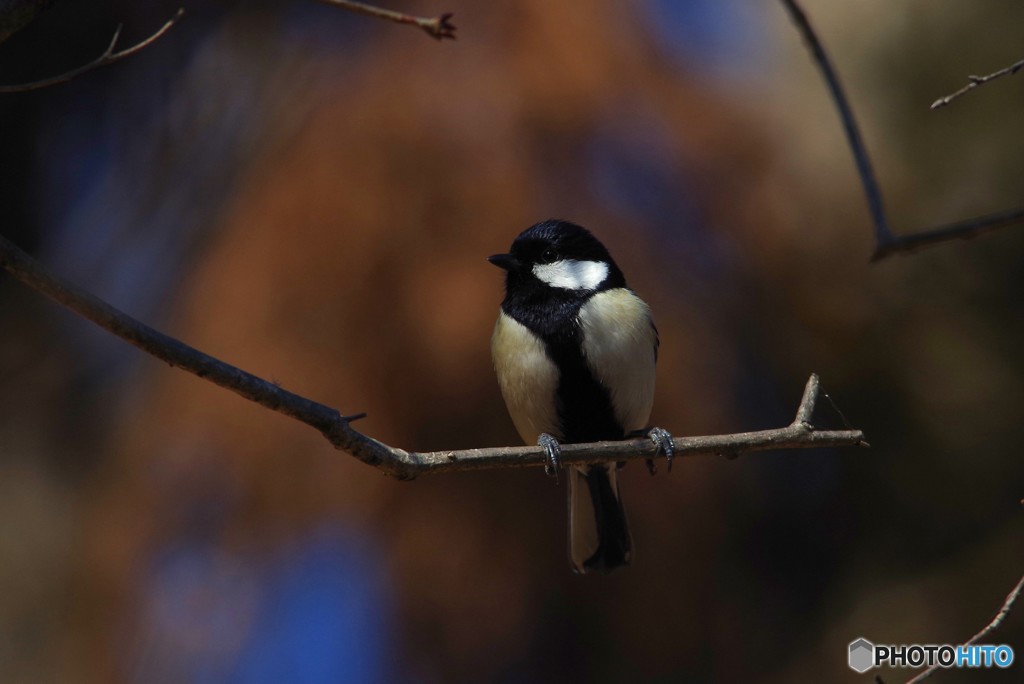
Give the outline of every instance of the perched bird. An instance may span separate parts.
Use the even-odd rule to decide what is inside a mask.
[[[550,220],[532,226],[515,239],[508,254],[489,256],[489,261],[507,272],[505,294],[491,342],[493,360],[502,395],[517,431],[526,443],[537,443],[546,449],[550,473],[557,475],[560,441],[571,443],[622,439],[644,431],[652,408],[659,337],[648,307],[626,284],[624,276],[603,244],[583,227],[566,221]],[[577,573],[604,572],[631,563],[632,541],[620,495],[614,463],[571,467],[568,484],[569,512],[569,554],[572,567]],[[646,432],[670,460],[673,453],[673,440],[665,430],[654,428]]]

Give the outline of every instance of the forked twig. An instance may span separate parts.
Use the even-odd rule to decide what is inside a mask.
[[[957,239],[968,239],[1000,227],[1024,222],[1024,208],[1014,209],[958,222],[916,233],[897,236],[891,231],[883,204],[882,194],[872,168],[868,154],[851,108],[836,72],[806,14],[796,0],[781,0],[808,46],[825,79],[830,94],[841,119],[848,143],[855,160],[859,176],[866,196],[874,227],[875,245],[872,262],[896,253],[907,252]],[[1024,65],[1024,61],[1007,68],[1004,72],[1014,73]],[[980,78],[984,81],[1005,74],[998,72],[989,76]],[[976,86],[972,83],[966,90]]]
[[[184,14],[184,8],[179,8],[173,17],[166,22],[158,31],[139,43],[123,50],[116,52],[114,50],[120,37],[122,26],[117,27],[110,43],[102,55],[93,61],[60,75],[23,84],[7,85],[0,86],[0,94],[7,93],[19,93],[28,92],[67,82],[83,74],[103,66],[108,65],[134,54],[153,43],[166,33]]]

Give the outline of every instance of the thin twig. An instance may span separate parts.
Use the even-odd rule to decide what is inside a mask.
[[[875,245],[872,262],[896,253],[910,251],[957,239],[968,239],[1000,227],[1022,222],[1024,208],[1011,210],[959,222],[914,234],[897,236],[890,229],[884,208],[882,196],[866,149],[847,99],[834,69],[817,35],[804,12],[796,0],[781,0],[811,51],[814,60],[821,70],[844,127],[848,143],[854,157],[874,225]],[[1023,61],[985,77],[970,77],[983,82],[1007,73],[1015,73],[1024,66]],[[972,83],[964,92],[978,84]],[[961,94],[956,92],[951,98]]]
[[[796,416],[792,425],[801,425],[812,426],[812,419],[820,389],[820,384],[817,374],[812,374],[805,388]]]
[[[970,239],[985,233],[1007,225],[1024,222],[1024,207],[966,220],[922,232],[907,235],[895,236],[885,243],[877,246],[871,261],[876,261],[896,253],[908,253],[937,243],[960,239]]]
[[[969,82],[966,86],[955,92],[938,99],[929,106],[931,110],[939,109],[948,105],[955,99],[965,94],[971,90],[992,80],[1008,75],[1014,75],[1024,67],[1024,58],[1014,64],[984,76],[968,75]]]
[[[542,466],[547,464],[547,454],[539,447],[506,447],[418,453],[391,447],[353,429],[349,423],[363,414],[344,416],[334,409],[283,389],[274,384],[204,353],[141,323],[90,293],[56,276],[0,235],[0,266],[19,280],[147,353],[234,392],[245,398],[316,428],[336,447],[398,479],[410,479],[420,474],[496,468]],[[727,435],[675,438],[676,456],[721,455],[735,456],[742,453],[781,449],[855,446],[868,447],[861,430],[817,431],[808,421],[813,412],[819,385],[818,376],[811,375],[794,422],[783,428]],[[642,438],[622,441],[562,445],[560,461],[565,465],[648,459],[657,457],[660,451],[651,439]]]
[[[795,0],[781,0],[808,46],[823,75],[842,122],[848,143],[854,156],[874,224],[876,243],[883,244],[892,238],[892,233],[889,227],[880,190],[865,146],[851,108],[837,74],[805,13]]]
[[[153,43],[166,33],[181,17],[184,13],[184,8],[179,8],[173,17],[169,20],[155,33],[141,42],[118,52],[113,52],[121,34],[121,25],[116,29],[109,45],[102,55],[93,61],[68,72],[52,77],[28,83],[12,85],[0,86],[0,94],[7,93],[19,93],[32,91],[67,82],[89,71],[115,62],[132,55]]]
[[[449,12],[433,18],[419,17],[351,0],[322,0],[320,1],[358,13],[399,23],[417,26],[437,40],[456,38],[455,33],[456,28],[450,21],[454,13]]]
[[[1022,576],[1015,586],[1006,597],[1000,609],[989,623],[963,645],[968,646],[979,642],[1000,626],[1009,614],[1024,589],[1024,576]],[[908,680],[907,684],[917,684],[929,677],[942,666],[935,664]]]

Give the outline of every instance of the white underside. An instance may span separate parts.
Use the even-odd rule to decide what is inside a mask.
[[[581,309],[578,316],[583,332],[583,353],[591,372],[609,392],[615,417],[626,433],[647,427],[653,403],[655,383],[655,354],[657,339],[647,305],[628,289],[617,288],[593,295]],[[559,439],[563,438],[558,422],[556,397],[559,379],[558,369],[548,356],[543,342],[526,327],[503,312],[499,314],[492,338],[492,355],[502,395],[517,431],[526,444],[535,444],[540,433],[547,433]]]
[[[491,340],[492,356],[500,388],[509,413],[522,440],[528,444],[536,444],[540,433],[547,433],[559,439],[563,438],[558,425],[556,398],[559,376],[558,370],[548,356],[542,341],[521,323],[501,312],[498,318]]]
[[[594,294],[580,310],[579,320],[583,330],[583,352],[591,372],[610,393],[615,416],[627,433],[647,427],[654,399],[657,337],[647,305],[629,289],[617,288]]]

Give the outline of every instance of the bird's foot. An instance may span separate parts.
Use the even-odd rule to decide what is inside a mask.
[[[670,474],[672,470],[672,462],[675,455],[675,449],[674,440],[671,434],[665,429],[658,427],[653,427],[647,433],[647,435],[665,457],[667,466],[667,470]],[[653,460],[648,460],[648,468],[654,475],[655,469]]]
[[[545,466],[545,473],[555,478],[556,484],[558,481],[558,472],[560,468],[560,459],[561,449],[560,444],[556,438],[547,433],[541,433],[538,439],[538,445],[542,447],[545,451],[547,456],[547,463]]]

